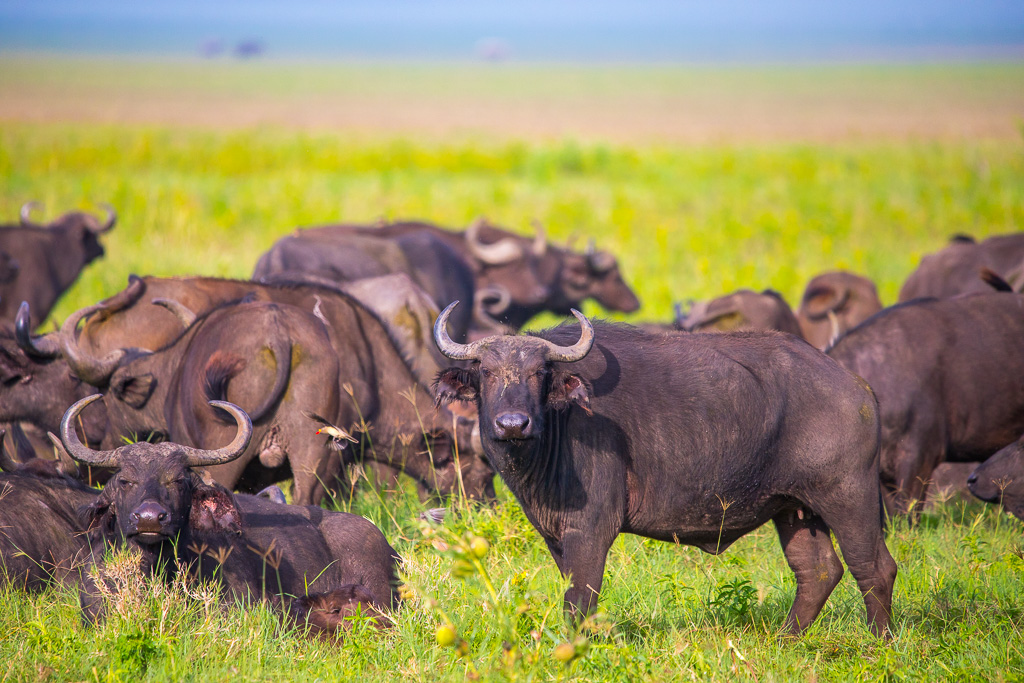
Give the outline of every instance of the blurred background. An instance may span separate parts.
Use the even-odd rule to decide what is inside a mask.
[[[774,287],[793,300],[816,271],[842,266],[873,277],[888,303],[922,254],[936,249],[953,233],[991,234],[1019,229],[1021,214],[1021,145],[1024,116],[1024,3],[1006,0],[813,2],[809,0],[637,2],[615,0],[370,2],[256,1],[1,0],[0,5],[0,213],[13,219],[24,201],[41,200],[52,214],[107,201],[121,212],[121,226],[109,237],[107,265],[86,272],[58,309],[59,315],[122,288],[128,272],[202,272],[246,278],[260,253],[295,225],[417,217],[460,228],[479,215],[524,234],[539,219],[553,238],[590,237],[617,254],[644,301],[643,317],[665,317],[678,298],[710,296],[739,287]]]

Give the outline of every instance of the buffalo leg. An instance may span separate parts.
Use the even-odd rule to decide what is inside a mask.
[[[773,519],[787,562],[795,574],[797,583],[796,596],[786,621],[786,628],[795,635],[809,627],[819,613],[843,575],[844,570],[832,544],[830,531],[821,518],[808,512],[804,515],[789,511],[780,514]]]
[[[548,541],[548,546],[562,575],[571,578],[571,587],[565,592],[564,602],[565,612],[573,622],[577,622],[588,615],[596,608],[601,588],[606,558],[613,539],[606,541],[590,533],[579,531],[567,531],[557,544]]]
[[[341,462],[337,454],[323,452],[307,453],[306,457],[292,458],[293,470],[293,477],[292,500],[294,505],[318,505],[326,492],[334,483],[341,472]]]
[[[867,488],[861,497],[849,496],[844,500],[846,505],[829,506],[824,519],[835,535],[844,559],[856,581],[865,601],[868,625],[876,636],[888,635],[892,609],[892,596],[897,570],[897,566],[885,545],[877,491]]]

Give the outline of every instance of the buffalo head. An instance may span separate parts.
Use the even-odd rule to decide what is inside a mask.
[[[23,227],[44,229],[62,233],[63,248],[73,248],[81,244],[83,262],[87,263],[103,255],[104,251],[98,237],[114,228],[118,214],[107,204],[100,205],[108,215],[102,220],[95,215],[79,211],[71,211],[48,223],[42,224],[32,221],[31,214],[33,208],[41,208],[41,203],[32,201],[23,205],[20,212],[20,220]]]
[[[238,531],[240,514],[230,494],[205,482],[192,468],[226,463],[240,456],[247,447],[252,434],[251,422],[245,412],[231,403],[216,400],[210,404],[228,412],[236,421],[238,430],[232,442],[223,448],[215,450],[198,449],[172,443],[134,443],[108,451],[95,451],[82,444],[73,427],[75,418],[84,407],[102,397],[98,394],[82,399],[69,408],[61,423],[60,436],[67,451],[75,460],[94,466],[113,468],[116,472],[89,513],[90,528],[108,538],[117,537],[142,545],[152,546],[175,538],[186,526],[203,531]]]
[[[608,310],[630,313],[639,309],[640,303],[636,295],[622,277],[617,260],[611,253],[597,250],[591,240],[583,254],[566,251],[561,274],[561,290],[566,299],[577,304],[587,298],[592,298]]]
[[[1002,449],[981,464],[968,478],[968,486],[972,494],[982,500],[993,503],[1002,503],[1005,509],[1024,521],[1024,437],[1022,439]]]
[[[470,368],[450,368],[440,373],[435,383],[436,402],[440,405],[453,401],[477,401],[481,433],[484,440],[521,442],[534,439],[544,432],[545,411],[564,409],[575,403],[589,411],[589,390],[582,378],[554,364],[578,361],[588,355],[594,340],[594,330],[588,319],[576,310],[572,311],[582,326],[580,340],[572,346],[560,346],[539,337],[527,336],[496,335],[464,345],[452,341],[446,331],[447,317],[458,302],[454,302],[447,307],[438,318],[434,327],[435,342],[442,353],[451,359],[474,361]]]

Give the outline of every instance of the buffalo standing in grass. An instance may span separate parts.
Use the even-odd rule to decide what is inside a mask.
[[[1010,293],[987,293],[940,300],[917,300],[885,309],[842,337],[827,353],[850,371],[864,378],[876,393],[881,409],[882,441],[880,476],[890,513],[905,513],[924,500],[933,470],[940,462],[982,461],[1024,433],[1024,329],[1024,297]]]
[[[874,283],[869,279],[844,271],[836,271],[815,276],[808,284],[796,315],[803,338],[818,348],[824,350],[844,332],[856,326],[883,308]]]
[[[464,231],[449,230],[428,222],[405,221],[372,225],[331,225],[301,230],[280,241],[293,240],[307,244],[309,250],[355,236],[401,242],[414,235],[429,235],[429,243],[443,243],[445,259],[451,249],[471,269],[477,292],[496,291],[507,293],[496,307],[485,307],[485,312],[502,324],[518,329],[537,314],[546,311],[564,315],[590,297],[610,311],[636,312],[640,304],[635,294],[623,279],[616,259],[612,254],[596,249],[591,241],[583,253],[549,243],[539,225],[534,237],[525,237],[492,225],[483,220],[476,220]],[[276,244],[261,260],[253,277],[264,277],[279,267],[271,256],[277,248]],[[468,308],[453,314],[454,329],[458,339],[472,311]],[[439,308],[451,300],[436,297]],[[310,256],[315,264],[320,257]],[[296,266],[303,270],[301,261]]]
[[[476,401],[485,452],[543,538],[562,574],[572,578],[564,603],[572,614],[588,613],[596,606],[610,544],[623,532],[697,547],[716,554],[771,519],[775,525],[787,560],[797,578],[797,595],[785,625],[797,633],[811,625],[844,572],[829,535],[833,532],[864,597],[868,621],[876,635],[888,630],[896,565],[885,546],[878,488],[878,422],[876,401],[865,383],[798,338],[774,332],[748,332],[718,335],[649,334],[627,326],[591,323],[576,311],[582,334],[566,325],[529,336],[497,336],[465,346],[451,341],[444,329],[451,304],[438,319],[434,332],[440,350],[454,360],[472,361],[470,368],[450,368],[437,377],[436,396],[440,405],[453,400]]]
[[[1004,508],[1019,519],[1024,520],[1024,437],[999,451],[975,469],[967,479],[969,489],[972,494],[982,500],[991,503],[1001,503]]]
[[[236,432],[228,446],[215,450],[192,448],[173,443],[135,443],[105,452],[85,447],[70,427],[79,411],[100,396],[91,396],[73,405],[62,420],[61,437],[69,454],[81,462],[114,469],[116,474],[88,509],[86,517],[92,567],[83,573],[80,595],[85,618],[92,622],[103,617],[103,591],[96,582],[103,581],[103,559],[106,548],[126,546],[141,556],[141,568],[150,575],[173,576],[177,571],[220,582],[235,598],[244,600],[265,598],[275,602],[308,595],[308,591],[327,592],[354,584],[362,585],[376,609],[386,609],[398,604],[395,592],[397,555],[377,528],[370,522],[355,515],[328,512],[319,508],[283,505],[252,496],[236,496],[206,481],[193,468],[227,464],[244,453],[252,435],[252,425],[243,411],[229,402],[214,402],[210,405],[227,412],[236,422]]]
[[[34,203],[28,203],[21,210],[21,225],[0,225],[0,321],[13,322],[20,303],[27,300],[41,321],[45,319],[60,295],[73,284],[84,267],[105,253],[99,237],[113,228],[116,221],[116,214],[107,206],[108,217],[102,221],[93,215],[77,211],[69,212],[47,224],[38,224],[31,220],[30,211]]]
[[[990,288],[978,278],[980,270],[987,268],[1010,280],[1024,261],[1024,233],[993,236],[978,243],[971,237],[955,236],[946,247],[936,253],[925,255],[917,269],[909,276],[900,290],[899,302],[925,297],[946,298],[962,294],[987,292]]]

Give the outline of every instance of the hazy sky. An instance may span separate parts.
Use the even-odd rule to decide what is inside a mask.
[[[219,38],[227,47],[247,38],[264,42],[269,57],[474,58],[483,39],[498,38],[513,59],[625,60],[845,59],[867,57],[991,56],[1024,54],[1024,0],[863,0],[859,1],[791,0],[629,0],[475,0],[471,2],[392,0],[326,2],[321,0],[0,0],[0,50],[49,50],[112,53],[195,54],[201,42]]]

